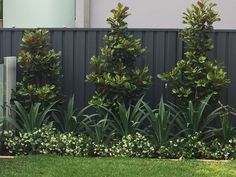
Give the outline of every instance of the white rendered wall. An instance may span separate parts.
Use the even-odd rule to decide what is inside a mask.
[[[62,26],[71,27],[75,27],[75,0],[4,0],[4,16],[3,14],[4,22],[4,27],[12,27],[13,25],[18,28],[25,28],[46,27],[64,27]]]
[[[91,7],[90,8],[90,27],[100,28],[101,27],[108,27],[105,21],[107,17],[111,15],[110,10],[115,7],[118,2],[120,2],[130,7],[130,11],[131,15],[128,19],[130,29],[131,28],[183,28],[182,21],[182,15],[183,11],[193,3],[194,3],[198,0],[90,0]],[[222,21],[217,23],[216,23],[215,27],[219,29],[236,29],[236,0],[214,0],[210,1],[218,4],[217,10],[219,11]]]

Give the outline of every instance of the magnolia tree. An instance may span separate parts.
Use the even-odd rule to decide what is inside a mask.
[[[60,99],[61,93],[61,82],[62,76],[61,71],[60,60],[59,62],[60,53],[54,51],[49,48],[49,36],[47,30],[38,29],[30,32],[25,32],[22,41],[20,52],[18,58],[18,64],[22,72],[22,79],[19,83],[18,81],[16,91],[13,91],[13,100],[17,100],[25,106],[29,108],[31,104],[39,102],[46,106],[55,101]]]
[[[147,66],[142,69],[136,68],[134,65],[136,61],[145,51],[145,50],[141,45],[140,39],[136,39],[127,31],[128,25],[125,19],[129,16],[128,12],[128,8],[119,3],[116,9],[111,10],[112,16],[106,20],[111,27],[111,31],[104,37],[104,41],[105,45],[101,50],[101,55],[96,57],[92,57],[90,64],[94,67],[95,71],[87,75],[87,81],[95,84],[96,88],[95,94],[90,102],[92,104],[106,107],[107,108],[116,108],[118,103],[123,103],[127,104],[131,103],[141,97],[145,94],[145,90],[148,89],[151,83],[151,77],[147,76],[148,70]]]
[[[208,34],[213,31],[213,23],[221,20],[220,19],[218,13],[214,10],[215,4],[210,2],[206,0],[200,0],[184,13],[183,21],[188,27],[182,30],[181,36],[186,46],[187,50],[185,54],[185,59],[181,60],[177,63],[176,67],[169,72],[157,76],[164,81],[171,83],[173,87],[172,92],[183,104],[191,100],[195,103],[197,103],[201,100],[208,95],[213,94],[213,98],[216,98],[219,94],[223,87],[227,86],[231,82],[227,78],[227,74],[222,66],[215,61],[210,59],[206,53],[213,49],[213,43]]]

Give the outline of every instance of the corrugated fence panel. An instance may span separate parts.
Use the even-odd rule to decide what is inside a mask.
[[[216,33],[215,38],[215,50],[214,48],[215,54],[215,59],[219,62],[226,66],[225,70],[226,69],[228,71],[228,40],[228,33]],[[222,92],[221,97],[221,99],[223,103],[227,103],[228,101],[227,94],[228,94],[227,90],[229,89],[225,88]]]
[[[93,85],[85,81],[87,74],[94,70],[89,63],[91,57],[100,54],[100,48],[104,45],[102,40],[108,29],[66,29],[50,29],[51,43],[54,50],[62,52],[61,61],[63,69],[63,73],[64,77],[63,82],[63,91],[67,98],[74,94],[75,96],[77,105],[81,107],[85,106],[92,96],[95,89]],[[184,57],[184,46],[179,36],[179,30],[165,29],[130,29],[131,34],[135,37],[141,39],[143,47],[147,47],[147,51],[136,64],[138,66],[148,66],[153,77],[153,83],[151,88],[147,92],[146,100],[153,106],[157,105],[162,95],[166,99],[174,101],[168,85],[166,87],[157,77],[156,75],[170,70],[175,66],[176,62]],[[235,68],[236,64],[236,31],[228,30],[219,30],[214,32],[211,36],[214,42],[215,49],[208,53],[209,56],[225,65],[228,75],[231,80],[230,86],[222,91],[221,98],[222,102],[227,103],[236,108],[236,100],[235,96],[236,84],[236,72]],[[0,29],[0,56],[1,60],[5,56],[14,55],[18,54],[24,29]]]
[[[86,52],[85,69],[86,69],[85,78],[87,73],[91,73],[93,70],[92,66],[90,65],[90,61],[91,57],[92,57],[97,54],[97,36],[98,38],[97,33],[96,31],[90,31],[86,33]],[[94,88],[93,84],[86,82],[85,85],[85,103],[87,103],[91,98],[94,92]]]
[[[156,32],[154,38],[154,59],[153,57],[154,63],[154,67],[156,71],[156,75],[161,73],[165,72],[165,36],[165,32]],[[165,88],[163,82],[155,76],[153,78],[153,87],[155,91],[155,92],[154,96],[156,100],[155,101],[153,104],[156,105],[158,104],[158,99],[159,101],[161,97],[164,92]]]
[[[228,89],[228,104],[233,106],[236,107],[236,93],[235,95],[236,87],[236,54],[236,33],[231,33],[229,34],[228,47],[228,75],[231,80],[231,83]]]
[[[80,32],[82,33],[76,33],[75,40],[75,52],[74,71],[74,76],[75,74],[74,81],[74,92],[77,103],[79,107],[84,107],[85,105],[85,82],[86,70],[85,66],[86,62],[86,55],[85,51],[86,47],[86,41],[85,32]]]
[[[178,57],[177,56],[178,40],[178,34],[175,32],[166,32],[165,41],[165,57],[164,62],[165,60],[165,72],[170,71],[175,65]],[[165,86],[165,99],[169,100],[173,100],[173,97],[171,93],[171,90],[169,86]]]
[[[148,66],[150,74],[153,76],[155,75],[155,69],[153,68],[154,66],[153,60],[154,54],[153,42],[154,40],[154,32],[150,31],[152,32],[146,32],[144,38],[143,43],[144,41],[144,45],[147,49],[147,53],[144,56],[144,60],[140,62],[143,64],[140,66]],[[151,87],[147,92],[146,99],[151,103],[153,103],[155,99],[153,95],[154,90],[155,91],[153,87]]]

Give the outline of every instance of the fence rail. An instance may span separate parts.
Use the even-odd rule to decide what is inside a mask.
[[[51,43],[53,48],[62,52],[61,62],[62,62],[64,78],[63,83],[63,90],[65,95],[68,96],[74,94],[79,107],[85,106],[93,94],[94,89],[93,85],[85,82],[86,75],[92,71],[89,61],[92,56],[100,54],[99,48],[103,45],[102,38],[109,29],[50,29]],[[142,45],[147,48],[147,53],[137,63],[138,66],[142,66],[146,65],[150,68],[150,73],[153,77],[153,83],[147,94],[147,99],[152,105],[156,105],[159,101],[161,95],[170,100],[173,100],[169,88],[165,88],[164,84],[156,77],[157,74],[167,71],[174,67],[177,60],[183,58],[184,47],[182,42],[179,37],[179,29],[130,29],[130,32],[136,37],[142,39]],[[217,30],[210,34],[214,42],[215,47],[213,51],[208,53],[210,57],[224,64],[228,73],[228,77],[232,80],[230,86],[224,90],[221,95],[222,101],[236,108],[236,100],[235,96],[236,84],[236,31],[232,30]],[[19,52],[22,35],[25,29],[0,29],[0,58],[7,56],[16,56]]]

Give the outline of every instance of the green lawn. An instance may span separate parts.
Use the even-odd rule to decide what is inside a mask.
[[[20,157],[16,159],[10,160],[0,160],[0,177],[11,177],[15,176],[20,177],[88,177],[153,177],[221,177],[236,177],[236,162],[211,162],[189,161],[179,161],[157,160],[148,159],[112,158],[77,158],[69,157],[47,156],[29,156],[27,157]]]

